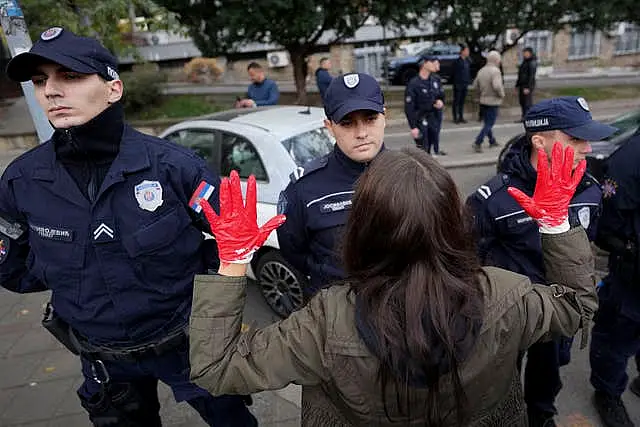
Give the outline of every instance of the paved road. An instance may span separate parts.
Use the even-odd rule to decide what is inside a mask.
[[[588,76],[565,78],[555,78],[539,77],[537,80],[537,87],[541,89],[565,87],[603,87],[615,85],[635,85],[640,84],[640,76],[636,75],[632,75],[605,77],[601,77],[588,75]],[[246,92],[248,83],[240,82],[236,84],[208,85],[197,86],[195,85],[173,84],[169,85],[164,91],[165,94],[241,94]],[[291,82],[277,82],[281,92],[295,92],[295,85]],[[505,85],[508,87],[513,87],[515,83],[514,75],[505,77]],[[385,86],[385,91],[404,91],[404,86]],[[307,92],[317,92],[317,88],[312,80],[307,86]]]

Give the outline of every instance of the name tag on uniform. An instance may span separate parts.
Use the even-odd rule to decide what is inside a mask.
[[[320,208],[321,213],[328,213],[342,211],[350,209],[352,204],[352,200],[344,200],[346,201],[324,203]]]
[[[40,237],[44,239],[67,242],[72,242],[74,238],[74,234],[73,230],[64,229],[59,227],[42,226],[29,223],[29,226],[31,231],[35,233]]]

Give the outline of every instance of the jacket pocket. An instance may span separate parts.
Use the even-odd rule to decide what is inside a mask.
[[[171,284],[176,281],[194,272],[194,267],[198,264],[200,255],[200,246],[203,240],[203,236],[201,232],[191,225],[191,218],[182,206],[176,206],[162,216],[151,223],[143,226],[131,235],[123,238],[123,245],[129,257],[134,261],[136,272],[141,279],[141,283],[148,283],[158,290],[166,289],[166,292],[171,293]],[[172,281],[165,286],[167,280]]]
[[[81,241],[82,239],[77,230],[64,229],[59,227],[55,228],[37,223],[30,223],[29,240],[31,251],[27,260],[30,272],[55,292],[64,293],[64,298],[79,304],[80,284],[85,257],[84,248]]]

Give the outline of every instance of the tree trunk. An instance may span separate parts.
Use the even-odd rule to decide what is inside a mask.
[[[307,64],[307,56],[302,52],[290,49],[289,52],[293,68],[296,91],[296,104],[307,104],[306,79],[308,73]]]

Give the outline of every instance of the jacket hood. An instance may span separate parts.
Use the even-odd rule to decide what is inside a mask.
[[[510,147],[500,166],[500,171],[508,175],[518,177],[525,183],[526,187],[531,189],[535,188],[537,174],[530,161],[531,148],[525,137],[523,136]]]

